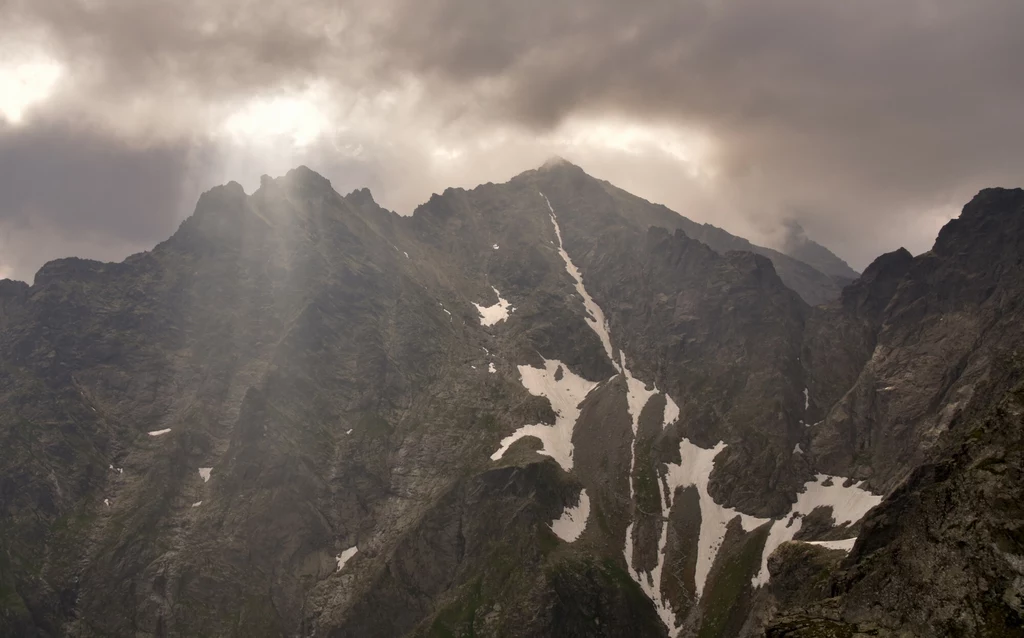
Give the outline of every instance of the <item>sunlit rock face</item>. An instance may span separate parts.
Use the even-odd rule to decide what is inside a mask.
[[[592,178],[567,162],[553,162],[501,184],[446,190],[405,218],[380,208],[366,189],[339,195],[324,177],[300,167],[248,194],[236,182],[212,189],[170,239],[117,265],[70,258],[46,264],[32,285],[0,280],[0,473],[3,483],[0,635],[436,636],[725,636],[814,635],[809,628],[894,631],[907,618],[918,635],[982,635],[999,622],[1014,623],[1017,543],[1020,409],[1010,398],[985,419],[1019,376],[1022,200],[1020,191],[984,191],[926,255],[888,254],[824,306],[802,285],[819,270],[778,254],[727,251],[738,240],[691,233],[690,221]],[[944,557],[963,575],[943,589],[927,574],[928,556]],[[958,595],[986,614],[949,622],[940,615]],[[917,593],[910,603],[894,594],[899,584]]]

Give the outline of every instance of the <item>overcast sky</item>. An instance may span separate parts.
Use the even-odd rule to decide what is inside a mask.
[[[904,246],[916,253],[929,249],[936,232],[981,186],[1024,186],[1024,3],[1019,0],[572,0],[216,0],[0,0],[0,274],[28,280],[45,260],[70,255],[114,260],[150,247],[173,232],[203,190],[234,178],[251,191],[264,173],[278,175],[301,162],[329,177],[340,192],[368,185],[382,204],[405,214],[444,188],[505,180],[556,153],[635,193],[764,244],[778,243],[794,221],[860,270],[877,254]]]

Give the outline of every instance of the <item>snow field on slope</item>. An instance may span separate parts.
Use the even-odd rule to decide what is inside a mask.
[[[572,434],[580,413],[579,404],[597,384],[580,377],[559,361],[544,359],[544,365],[541,369],[522,364],[518,366],[522,384],[532,395],[547,398],[556,416],[555,425],[537,424],[524,425],[502,441],[498,450],[490,456],[492,460],[499,460],[514,442],[526,436],[533,436],[541,440],[543,447],[539,452],[555,459],[566,472],[573,468],[573,453]],[[558,369],[562,370],[561,379],[556,379]]]
[[[842,550],[847,552],[851,551],[857,539],[858,538],[854,537],[852,538],[833,541],[805,541],[809,544],[820,546],[829,549],[834,549]]]
[[[631,426],[634,437],[631,447],[629,483],[631,501],[634,493],[632,482],[635,454],[636,436],[640,414],[651,396],[658,393],[657,387],[647,390],[647,384],[633,376],[626,365],[624,354],[620,351],[619,361],[614,356],[608,324],[602,309],[593,299],[583,284],[582,276],[564,248],[561,232],[554,209],[547,197],[540,193],[547,204],[558,241],[558,249],[568,272],[576,283],[576,289],[582,298],[588,315],[585,320],[598,336],[611,363],[624,376],[627,386],[627,408],[631,418]],[[633,522],[627,528],[624,552],[631,576],[654,603],[659,615],[668,628],[670,636],[677,636],[675,614],[662,598],[660,585],[665,545],[667,541],[667,524],[664,524],[659,542],[657,566],[645,576],[632,569],[632,536]],[[662,428],[679,417],[678,405],[667,397]]]
[[[502,321],[506,320],[514,309],[507,300],[501,297],[500,293],[493,285],[492,288],[498,298],[498,303],[490,306],[484,306],[474,303],[480,315],[480,321],[482,326],[492,326]]]
[[[846,478],[817,474],[815,480],[806,483],[803,492],[797,494],[797,502],[784,518],[774,521],[763,551],[760,571],[752,580],[752,586],[757,587],[766,584],[770,579],[767,562],[770,555],[783,543],[791,540],[802,527],[802,517],[808,515],[817,507],[831,506],[836,526],[859,521],[873,507],[880,503],[883,497],[872,493],[861,487],[862,482],[843,488]],[[848,543],[850,548],[856,539],[846,539],[846,541],[835,541],[831,543]],[[837,545],[832,548],[845,548],[845,545]],[[824,542],[817,542],[825,547]]]
[[[665,566],[665,548],[669,541],[669,524],[668,513],[672,508],[672,499],[675,494],[675,487],[671,485],[671,480],[668,476],[670,483],[662,495],[663,502],[669,505],[662,521],[662,532],[657,540],[657,562],[650,571],[643,573],[633,568],[633,521],[626,529],[626,545],[624,552],[631,576],[653,603],[659,617],[669,630],[669,636],[674,638],[680,633],[676,625],[676,613],[662,595],[662,572]],[[665,411],[662,421],[662,430],[679,418],[679,408],[669,395],[666,395]],[[630,494],[633,495],[633,483],[631,470]],[[623,359],[623,369],[627,370]],[[633,458],[630,462],[632,471]],[[638,412],[644,409],[641,405]]]
[[[769,520],[744,514],[734,509],[717,504],[708,492],[709,479],[714,466],[714,459],[728,446],[723,442],[719,442],[715,447],[708,449],[701,448],[684,438],[680,443],[681,464],[668,464],[667,481],[668,495],[673,495],[677,487],[695,486],[698,492],[701,521],[698,544],[698,552],[695,573],[695,583],[697,598],[701,597],[709,574],[725,536],[728,523],[739,515],[743,531],[749,532]]]
[[[579,503],[574,507],[568,507],[564,509],[561,517],[553,521],[550,526],[553,532],[564,541],[571,543],[578,539],[586,527],[590,511],[590,501],[585,489],[582,489],[579,495]]]
[[[707,490],[715,458],[727,445],[723,442],[710,449],[700,448],[685,438],[680,443],[681,463],[668,465],[662,488],[666,512],[670,512],[676,488],[693,486],[697,488],[701,520],[695,576],[695,584],[698,600],[702,594],[709,574],[723,542],[729,522],[738,516],[743,530],[749,532],[771,520],[748,515],[716,503]],[[833,485],[824,485],[830,477],[818,475],[815,481],[808,482],[787,517],[773,522],[762,556],[761,571],[751,580],[755,587],[768,581],[767,558],[781,543],[791,539],[801,527],[799,516],[786,528],[787,522],[796,514],[806,515],[817,506],[832,505],[837,526],[857,521],[882,498],[860,488],[860,483],[847,488],[842,487],[843,477],[832,477]],[[554,209],[547,197],[540,193],[548,207],[558,242],[558,250],[584,302],[588,315],[586,321],[598,336],[612,364],[624,375],[627,385],[627,405],[631,418],[635,444],[639,415],[647,402],[658,390],[648,390],[646,384],[633,376],[626,365],[624,354],[620,351],[619,362],[614,357],[608,324],[603,312],[584,287],[581,273],[565,250],[561,232]],[[632,569],[633,521],[627,528],[624,552],[630,573],[654,604],[673,637],[679,634],[674,613],[661,595],[661,579],[668,528],[666,514],[658,544],[657,564],[651,572],[642,574]],[[681,414],[678,406],[667,394],[662,428],[677,420]],[[822,541],[813,543],[829,548],[850,550],[856,539]],[[635,447],[631,451],[630,474],[630,494],[633,495],[632,478],[635,455]],[[809,388],[804,388],[804,411],[810,408]],[[793,453],[803,453],[798,445]]]

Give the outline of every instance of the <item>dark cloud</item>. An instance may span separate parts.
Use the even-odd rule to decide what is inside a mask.
[[[0,268],[26,280],[46,260],[73,254],[95,258],[117,258],[152,245],[154,239],[168,236],[180,219],[181,194],[192,155],[188,146],[139,147],[94,131],[41,121],[38,126],[0,129]]]
[[[53,228],[55,232],[72,236],[101,230],[130,242],[147,241],[157,234],[170,232],[178,210],[181,185],[186,175],[192,149],[186,146],[133,147],[118,139],[99,135],[92,132],[45,124],[0,132],[0,221],[10,226],[44,225]]]
[[[157,235],[160,217],[179,206],[182,186],[240,165],[247,172],[276,163],[256,154],[233,164],[221,150],[194,158],[212,142],[194,139],[212,126],[201,106],[321,81],[350,130],[301,153],[335,172],[335,181],[374,180],[405,210],[451,181],[504,179],[559,145],[546,136],[577,119],[605,117],[699,132],[714,141],[713,185],[671,179],[678,162],[659,153],[609,155],[582,147],[562,153],[613,182],[635,186],[690,216],[752,234],[757,241],[783,240],[790,220],[861,268],[875,255],[903,244],[917,251],[927,248],[938,226],[983,185],[1018,185],[1024,172],[1024,76],[1017,67],[1024,56],[1024,4],[1016,0],[932,0],[833,2],[814,0],[653,0],[639,4],[610,0],[382,0],[378,2],[262,1],[13,0],[0,9],[1,30],[33,32],[70,66],[69,88],[56,97],[55,110],[105,113],[102,124],[123,148],[89,146],[82,130],[46,133],[39,152],[27,146],[5,147],[3,158],[67,194],[1,190],[2,215],[55,215],[63,204],[78,204],[78,227],[137,239]],[[387,125],[370,132],[359,104],[385,94],[410,103],[394,112],[378,109]],[[138,185],[101,206],[109,174],[139,174]],[[445,167],[431,158],[432,146],[464,144],[462,160]],[[488,146],[466,144],[498,130],[519,141]],[[125,215],[145,198],[153,212],[149,223]],[[64,161],[38,159],[62,149],[70,154]],[[338,144],[361,151],[332,153]]]
[[[0,129],[0,275],[31,280],[33,274],[45,261],[71,255],[104,260],[118,260],[131,253],[147,249],[171,235],[193,208],[201,192],[232,179],[241,182],[250,193],[258,187],[260,174],[280,175],[299,164],[309,164],[333,180],[334,187],[343,193],[366,186],[384,194],[389,191],[376,175],[374,161],[346,157],[328,144],[307,148],[300,154],[276,154],[243,149],[224,149],[208,142],[155,143],[137,146],[121,138],[90,129],[83,130],[45,121],[22,128]]]

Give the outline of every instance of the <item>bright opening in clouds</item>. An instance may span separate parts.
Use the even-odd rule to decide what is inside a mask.
[[[591,151],[610,151],[633,157],[661,156],[666,160],[679,163],[692,177],[712,178],[715,172],[714,145],[709,137],[677,126],[645,123],[622,118],[582,118],[568,121],[555,136],[555,145],[564,147],[566,151],[574,150],[584,153]]]
[[[19,56],[11,51],[0,48],[0,119],[11,125],[21,125],[31,109],[49,98],[54,91],[63,73],[63,67],[57,62],[40,53],[35,53],[28,56]]]
[[[226,118],[221,127],[232,143],[240,145],[279,145],[283,143],[299,148],[308,147],[328,131],[331,123],[324,111],[325,98],[321,92],[310,90],[299,94],[252,98]]]

